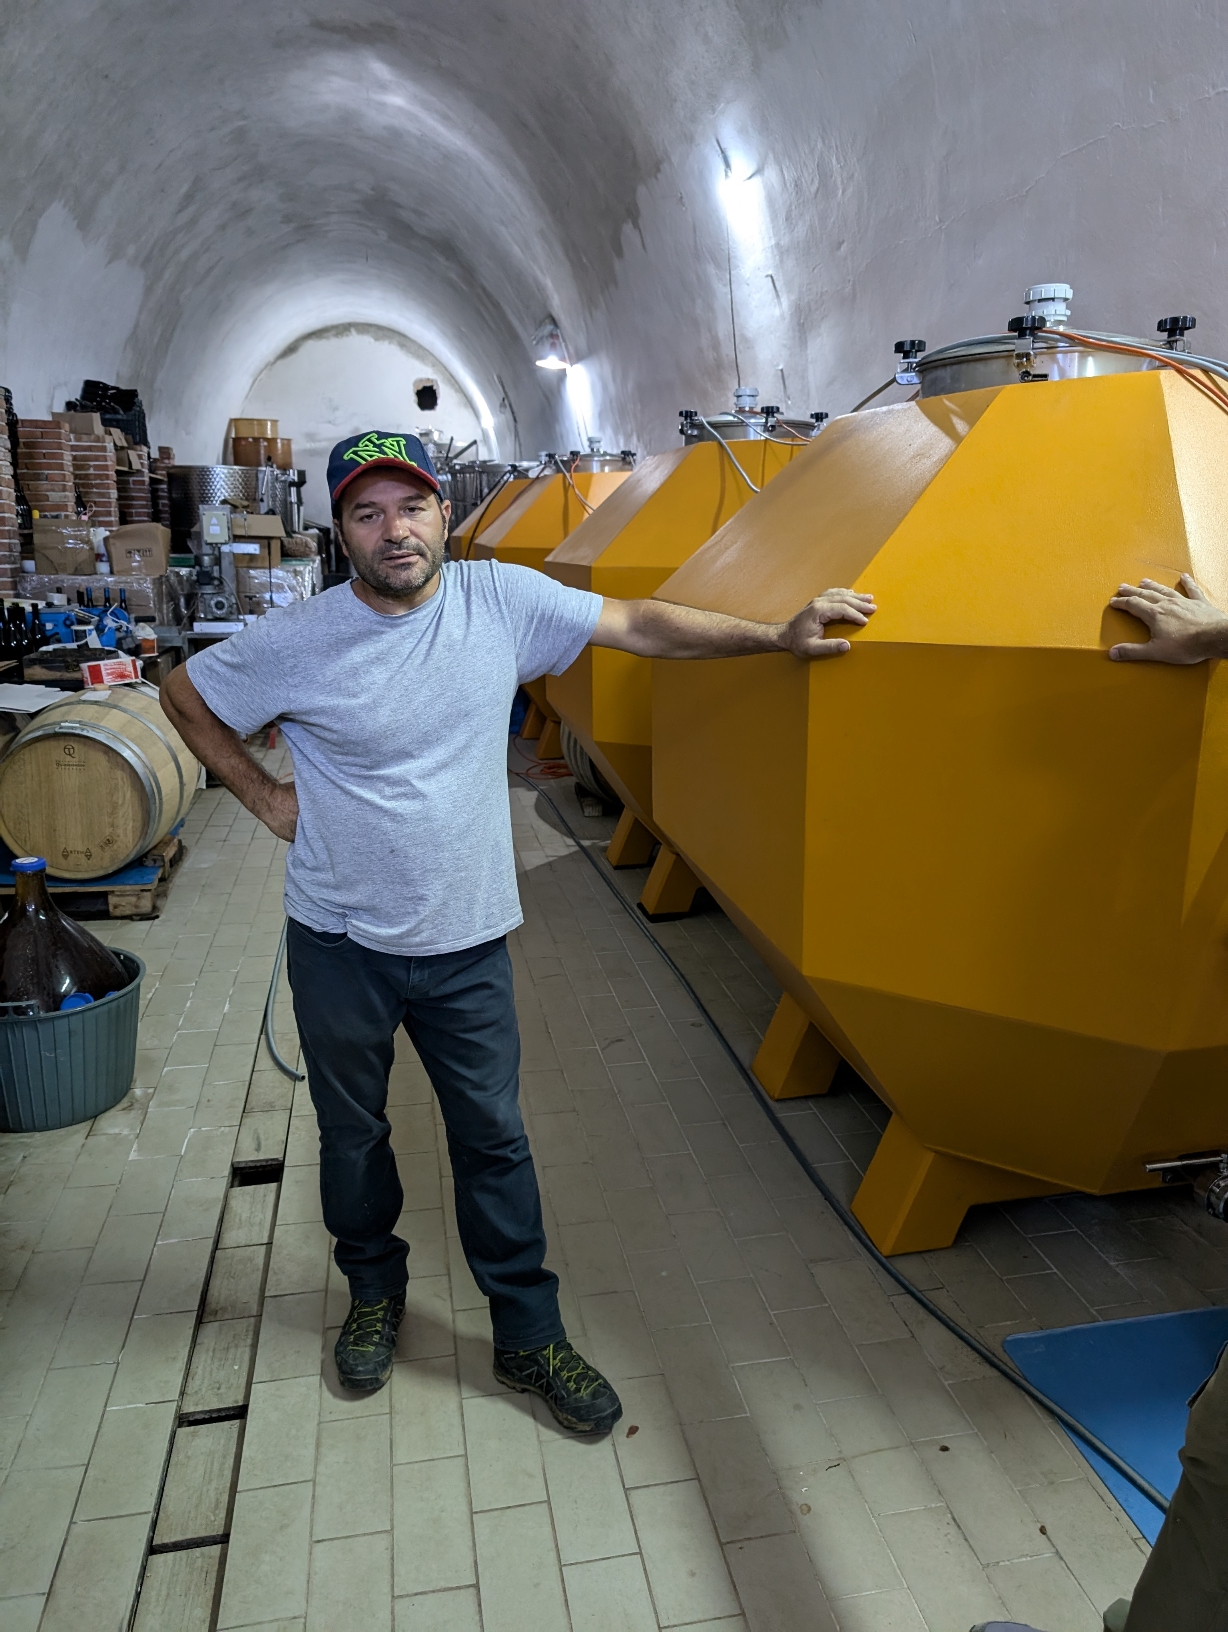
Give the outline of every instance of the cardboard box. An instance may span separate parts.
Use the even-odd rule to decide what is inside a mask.
[[[40,518],[33,523],[33,546],[36,571],[41,574],[84,576],[94,574],[96,569],[93,544],[88,523],[46,521]]]
[[[169,562],[171,534],[168,528],[154,522],[140,522],[112,529],[107,535],[106,546],[113,573],[123,576],[160,576],[166,572]]]
[[[52,413],[52,420],[67,425],[72,436],[92,436],[100,439],[104,437],[104,429],[100,414],[89,412],[60,411]]]
[[[220,547],[223,551],[233,554],[236,569],[277,568],[281,563],[281,541],[274,538],[258,539],[238,538]]]

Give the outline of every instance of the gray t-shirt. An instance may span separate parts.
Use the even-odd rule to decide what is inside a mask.
[[[425,604],[398,617],[374,612],[346,584],[262,617],[241,633],[192,656],[187,669],[203,700],[224,722],[245,735],[276,719],[281,723],[293,760],[300,815],[287,859],[285,901],[288,914],[317,931],[345,932],[364,947],[400,955],[429,955],[464,949],[506,934],[522,921],[514,867],[506,762],[509,711],[519,683],[568,668],[593,634],[603,601],[595,594],[566,587],[533,569],[487,561],[446,563],[438,592]]]

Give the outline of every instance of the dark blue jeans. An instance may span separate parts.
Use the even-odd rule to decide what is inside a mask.
[[[458,952],[417,958],[367,950],[344,935],[322,934],[290,919],[287,968],[321,1140],[321,1188],[324,1223],[336,1240],[335,1258],[355,1298],[374,1299],[405,1290],[409,1245],[394,1233],[403,1201],[385,1106],[396,1028],[403,1024],[432,1082],[446,1126],[461,1244],[477,1285],[489,1299],[496,1347],[520,1350],[562,1339],[556,1276],[542,1265],[546,1246],[537,1179],[518,1104],[519,1039],[508,950],[504,938]]]

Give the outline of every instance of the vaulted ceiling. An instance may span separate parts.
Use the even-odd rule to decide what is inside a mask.
[[[1148,332],[1166,311],[1195,311],[1207,350],[1228,350],[1219,248],[1228,157],[1228,23],[1221,7],[1148,0],[955,1],[918,7],[905,0],[473,0],[449,7],[412,0],[193,0],[0,0],[0,374],[25,414],[45,413],[90,374],[141,387],[158,433],[189,457],[215,458],[223,427],[262,368],[298,338],[336,324],[375,324],[407,335],[437,356],[467,391],[502,452],[570,443],[578,389],[590,425],[615,446],[670,446],[677,406],[723,404],[736,375],[797,410],[843,410],[887,375],[893,340],[908,332],[937,343],[1003,326],[1030,280],[1064,277],[1076,287],[1076,316],[1090,326]],[[585,373],[568,386],[532,366],[531,337],[551,314]]]

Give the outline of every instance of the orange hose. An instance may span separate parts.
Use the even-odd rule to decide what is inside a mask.
[[[1147,358],[1173,370],[1180,375],[1223,410],[1228,413],[1228,393],[1215,377],[1204,371],[1178,361],[1174,355],[1164,355],[1142,346],[1132,345],[1126,342],[1108,341],[1076,331],[1067,329],[1050,331],[1091,348]],[[1058,349],[1045,347],[1039,350]]]

